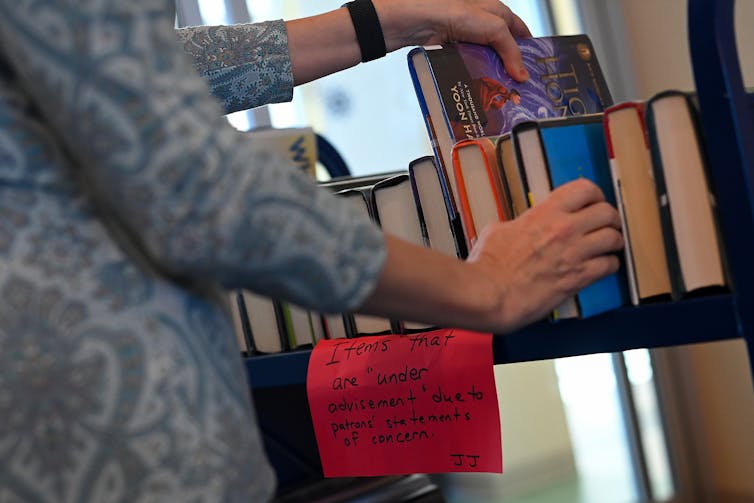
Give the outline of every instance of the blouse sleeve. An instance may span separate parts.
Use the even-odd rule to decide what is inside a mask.
[[[293,82],[286,27],[282,19],[268,22],[222,26],[200,26],[177,29],[176,33],[184,50],[192,59],[194,66],[209,83],[210,91],[224,103],[226,114],[271,103],[285,102],[292,100]]]
[[[134,241],[156,263],[173,274],[195,280],[220,283],[227,287],[244,287],[327,312],[347,310],[359,305],[374,287],[387,253],[381,232],[366,218],[350,214],[347,204],[323,190],[252,135],[236,131],[223,117],[223,112],[175,38],[173,2],[149,0],[82,2],[60,2],[56,0],[0,0],[0,49],[11,62],[39,109],[43,111],[53,134],[65,143],[81,176],[101,210],[129,233]],[[261,87],[268,88],[261,73],[257,78]],[[260,60],[266,56],[262,49],[255,56]]]

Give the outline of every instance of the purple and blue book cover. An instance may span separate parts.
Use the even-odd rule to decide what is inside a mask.
[[[465,43],[450,44],[436,50],[428,50],[427,54],[449,126],[456,141],[466,138],[504,134],[523,121],[603,112],[606,107],[612,105],[612,98],[589,37],[583,35],[517,39],[530,78],[524,83],[515,81],[505,72],[502,60],[491,47]]]

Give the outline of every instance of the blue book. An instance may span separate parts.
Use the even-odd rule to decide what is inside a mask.
[[[591,180],[601,188],[608,202],[614,206],[616,202],[610,169],[603,126],[602,113],[573,117],[524,122],[514,127],[512,135],[522,176],[531,204],[536,204],[554,188],[582,177]],[[585,318],[628,304],[628,289],[626,272],[622,267],[618,272],[603,278],[581,290],[570,303],[558,308],[554,318],[580,317]]]

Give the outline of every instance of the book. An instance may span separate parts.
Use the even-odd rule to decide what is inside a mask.
[[[309,313],[311,325],[311,335],[314,346],[319,340],[327,339],[327,324],[325,319],[323,315],[319,312],[310,310]]]
[[[388,178],[376,183],[370,188],[369,193],[373,219],[382,229],[386,233],[418,246],[426,246],[408,172],[406,172]],[[426,324],[411,321],[393,320],[393,332],[402,333],[426,330],[432,326]]]
[[[462,221],[468,249],[472,248],[478,236],[486,225],[493,222],[510,220],[511,216],[507,203],[508,198],[504,191],[503,185],[495,153],[495,143],[498,137],[482,137],[471,139],[461,140],[452,147],[452,166],[458,189],[459,201],[459,211]]]
[[[602,113],[578,116],[525,122],[515,125],[512,135],[518,161],[531,206],[541,203],[554,188],[582,177],[589,179],[600,187],[609,203],[616,205],[604,134]],[[620,271],[602,278],[584,288],[556,309],[553,315],[554,319],[581,317],[587,318],[624,305],[628,302],[625,272]]]
[[[245,319],[245,306],[243,302],[242,292],[235,290],[228,292],[229,307],[231,314],[235,337],[240,351],[242,355],[247,356],[252,353],[253,344],[251,340],[250,332]]]
[[[495,145],[496,157],[510,205],[510,211],[513,218],[518,216],[528,209],[528,203],[526,191],[521,176],[512,139],[511,133],[507,133],[498,137]]]
[[[549,195],[553,188],[548,171],[547,161],[544,151],[544,147],[537,122],[533,121],[516,124],[511,133],[517,165],[519,166],[521,178],[526,194],[528,205],[530,207],[540,203]],[[580,315],[576,297],[572,297],[566,300],[553,311],[553,319],[575,318]]]
[[[303,347],[312,347],[313,343],[311,329],[311,320],[308,311],[295,305],[285,302],[281,302],[280,305],[283,313],[283,317],[288,349],[297,349]]]
[[[530,78],[525,83],[516,82],[505,72],[502,61],[492,47],[466,43],[459,43],[413,48],[408,55],[408,67],[434,153],[443,169],[447,172],[454,199],[459,202],[456,182],[451,173],[451,151],[454,144],[463,139],[504,134],[523,121],[601,112],[613,102],[590,38],[583,34],[577,35],[517,39]]]
[[[300,170],[315,179],[318,155],[316,135],[312,127],[297,127],[281,128],[263,127],[253,129],[249,131],[254,140],[261,143],[271,150],[288,159]]]
[[[451,196],[444,171],[440,167],[433,156],[423,156],[411,161],[408,168],[409,178],[411,183],[419,217],[428,247],[450,256],[465,258],[467,254],[467,250],[460,217]]]
[[[286,350],[288,346],[283,316],[277,301],[245,289],[240,291],[243,308],[242,315],[248,328],[251,354],[265,354],[278,353]]]
[[[359,189],[371,186],[380,181],[391,176],[405,172],[405,170],[396,170],[388,172],[365,175],[353,175],[338,177],[325,181],[319,181],[318,186],[322,188],[327,189],[334,193],[348,189]]]
[[[350,323],[344,318],[345,314],[340,313],[332,314],[323,315],[323,318],[326,330],[326,339],[332,339],[345,338],[349,337],[348,328]]]
[[[669,300],[672,292],[652,163],[644,120],[644,101],[627,101],[607,108],[604,114],[604,128],[617,207],[621,216],[624,241],[624,252],[630,297],[633,305],[647,302]]]
[[[717,290],[725,290],[728,283],[724,263],[724,255],[717,222],[715,201],[707,172],[707,159],[696,105],[692,94],[678,90],[667,90],[652,96],[646,103],[646,125],[657,191],[659,208],[673,295],[675,299]]]
[[[318,340],[325,338],[325,331],[322,319],[319,313],[312,311],[288,302],[279,302],[283,315],[285,335],[288,349],[310,348],[314,346]]]
[[[403,173],[404,171],[399,170],[391,172],[362,175],[351,175],[332,178],[329,180],[317,182],[319,186],[336,194],[339,192],[353,189],[362,191],[380,181],[396,174]],[[326,337],[331,339],[355,337],[358,334],[353,317],[353,313],[336,313],[323,315],[326,327]],[[369,318],[360,316],[362,322]]]
[[[418,246],[425,246],[425,240],[414,199],[409,177],[407,172],[392,176],[373,185],[369,191],[370,204],[372,209],[373,220],[387,233],[409,242]]]
[[[381,335],[393,333],[393,327],[390,321],[386,318],[356,313],[349,313],[352,322],[352,326],[350,331],[352,336],[365,335]],[[370,196],[371,184],[366,186],[354,187],[338,191],[335,194],[339,197],[345,198],[351,205],[354,211],[373,219],[370,200]]]

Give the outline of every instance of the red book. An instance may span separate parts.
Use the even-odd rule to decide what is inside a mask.
[[[627,101],[607,108],[603,117],[606,142],[617,206],[621,216],[629,288],[632,304],[671,298],[671,287],[658,200],[644,118],[644,103],[639,101]]]

